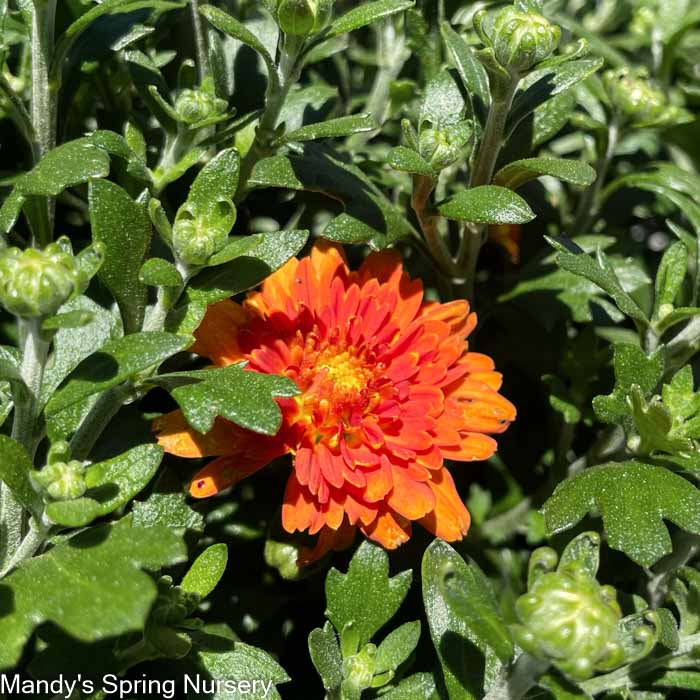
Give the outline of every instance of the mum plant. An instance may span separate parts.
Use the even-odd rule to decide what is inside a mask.
[[[700,396],[696,388],[700,335],[698,90],[700,13],[692,0],[517,0],[511,3],[446,0],[101,0],[0,0],[0,679],[0,695],[62,677],[75,681],[70,698],[107,698],[109,677],[145,696],[158,682],[174,681],[182,696],[414,700],[641,698],[692,697],[700,691]],[[185,679],[207,680],[196,694]]]

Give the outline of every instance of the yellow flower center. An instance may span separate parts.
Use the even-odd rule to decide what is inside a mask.
[[[343,392],[360,391],[367,386],[368,381],[372,378],[372,371],[365,366],[363,360],[347,351],[337,353],[334,349],[330,348],[320,355],[317,370],[327,370],[326,378],[335,384],[335,389]]]

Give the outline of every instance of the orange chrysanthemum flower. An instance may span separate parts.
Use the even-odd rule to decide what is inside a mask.
[[[278,456],[292,452],[294,460],[282,507],[282,525],[287,532],[304,531],[320,535],[316,548],[302,557],[309,562],[333,548],[346,547],[358,527],[367,537],[392,549],[409,539],[412,521],[417,521],[434,534],[451,542],[465,536],[471,520],[443,460],[474,461],[490,458],[497,446],[490,434],[503,432],[516,415],[514,406],[498,393],[502,379],[489,356],[468,351],[466,338],[477,322],[466,300],[443,304],[424,302],[421,281],[408,278],[396,253],[386,252],[370,255],[357,272],[350,272],[339,247],[319,242],[306,259],[293,259],[265,281],[260,292],[250,293],[242,306],[228,300],[211,306],[197,332],[193,351],[222,366],[247,360],[248,370],[288,376],[300,388],[298,397],[277,399],[284,417],[280,431],[274,438],[255,434],[220,418],[206,436],[189,428],[179,410],[157,419],[158,441],[166,451],[184,457],[217,457],[194,476],[189,490],[194,497],[208,497],[252,474]]]

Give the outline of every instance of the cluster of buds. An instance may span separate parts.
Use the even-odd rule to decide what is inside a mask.
[[[33,480],[46,495],[49,499],[57,501],[74,500],[84,495],[87,489],[85,478],[85,466],[81,461],[69,459],[69,445],[62,441],[53,444],[48,452],[47,464],[43,469],[33,474]]]
[[[186,204],[181,207],[176,216],[172,231],[172,246],[177,259],[190,266],[205,265],[211,256],[222,249],[228,241],[228,236],[235,222],[236,212],[234,205],[230,200],[222,200],[214,203],[208,211],[201,211],[197,208]]]
[[[101,264],[103,257],[103,246],[99,243],[94,244],[77,256],[73,255],[70,241],[65,236],[42,250],[33,248],[22,250],[13,246],[0,252],[0,302],[10,313],[23,318],[45,317],[55,314],[62,305],[84,291]]]
[[[532,555],[529,568],[528,591],[516,601],[516,612],[520,623],[511,627],[515,639],[523,650],[540,659],[550,662],[566,675],[575,680],[586,680],[596,671],[607,671],[642,657],[650,652],[656,641],[656,626],[654,613],[640,613],[623,619],[615,588],[600,584],[596,579],[599,555],[600,539],[597,533],[587,532],[578,536],[567,546],[557,564],[557,553],[548,547],[538,548]]]
[[[206,120],[219,117],[227,112],[227,102],[219,98],[211,91],[199,89],[188,89],[181,90],[175,102],[175,110],[183,123],[191,125],[200,123]]]
[[[500,67],[512,76],[520,76],[551,56],[558,46],[561,36],[561,29],[534,10],[521,8],[518,4],[500,9],[495,14],[483,8],[474,15],[473,23],[477,33]]]
[[[681,108],[670,103],[666,94],[651,81],[645,69],[641,68],[635,69],[626,67],[607,71],[603,74],[603,82],[608,96],[615,112],[626,122],[637,127],[659,126],[685,121],[687,113]]]
[[[422,158],[436,171],[442,170],[465,156],[464,151],[469,142],[472,131],[469,122],[462,121],[439,128],[430,127],[421,129],[419,140],[419,152]]]
[[[334,0],[267,0],[268,7],[275,17],[282,32],[288,35],[302,37],[317,33],[323,29],[330,21],[333,11]]]

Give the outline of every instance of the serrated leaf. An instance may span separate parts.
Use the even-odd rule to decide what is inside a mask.
[[[300,392],[292,381],[284,377],[249,371],[238,365],[231,365],[223,368],[186,373],[190,377],[197,378],[201,381],[180,386],[172,390],[172,395],[179,405],[188,423],[200,433],[211,431],[216,416],[221,416],[247,429],[266,435],[275,435],[281,424],[281,411],[273,397],[292,397]]]
[[[87,489],[85,496],[76,499],[49,503],[46,508],[46,514],[54,523],[68,527],[83,527],[91,522],[116,510],[130,501],[150,482],[162,460],[163,452],[159,446],[152,444],[135,447],[112,459],[94,464],[86,469],[85,478]]]
[[[355,30],[381,19],[406,10],[414,5],[414,0],[374,0],[376,1],[363,3],[334,20],[322,38],[327,39]]]
[[[184,561],[186,551],[180,537],[167,528],[133,528],[124,520],[116,525],[92,528],[54,547],[46,554],[28,560],[0,582],[0,600],[12,600],[12,605],[0,619],[0,669],[9,669],[17,663],[26,642],[36,627],[45,622],[52,622],[77,639],[83,641],[95,641],[142,629],[157,594],[155,581],[141,569],[152,571]],[[105,614],[105,601],[109,601],[109,614]]]
[[[204,531],[204,517],[188,505],[186,495],[182,493],[153,493],[147,500],[134,503],[132,508],[133,516],[133,523],[135,527],[146,527],[163,526],[173,528],[180,528],[200,532]]]
[[[180,586],[184,591],[197,594],[202,599],[206,598],[215,588],[224,574],[228,560],[228,548],[226,544],[220,543],[209,547],[198,556],[181,582]]]
[[[370,114],[359,114],[331,119],[321,122],[305,125],[284,135],[283,142],[299,142],[330,138],[338,138],[360,133],[372,131],[378,128],[376,120]]]
[[[184,349],[192,342],[190,338],[162,332],[143,332],[124,337],[107,343],[101,347],[99,351],[91,355],[80,363],[63,386],[53,395],[46,408],[47,415],[54,414],[93,394],[99,393],[119,384],[127,379],[132,378],[138,373],[160,364],[167,358]]]
[[[323,628],[315,628],[309,635],[308,643],[310,656],[326,690],[332,690],[339,687],[343,680],[343,660],[337,636],[330,623],[326,622]]]
[[[593,407],[597,417],[601,422],[613,424],[623,420],[630,415],[628,399],[632,386],[637,385],[645,397],[651,393],[661,379],[664,369],[664,357],[662,352],[658,351],[649,356],[639,347],[628,343],[619,343],[614,346],[614,356],[613,361],[615,376],[615,386],[612,393],[606,396],[598,396],[593,399]]]
[[[446,218],[475,223],[490,224],[519,224],[531,221],[535,216],[526,201],[510,190],[493,185],[485,185],[458,192],[438,206],[439,213]]]
[[[360,546],[352,558],[347,574],[343,574],[333,567],[328,573],[325,586],[327,606],[326,615],[338,631],[342,631],[348,625],[352,626],[353,633],[357,635],[357,644],[360,649],[395,615],[408,592],[413,574],[408,570],[390,578],[388,556],[384,550],[366,540]]]
[[[611,262],[603,251],[599,249],[595,259],[588,255],[569,239],[545,237],[548,242],[558,251],[555,260],[560,267],[582,277],[595,284],[608,294],[622,313],[643,324],[648,324],[648,319],[645,313],[624,289]]]
[[[150,245],[151,235],[151,224],[144,205],[134,201],[125,190],[113,183],[106,181],[97,181],[90,184],[89,200],[93,239],[105,245],[105,258],[98,274],[99,278],[111,292],[118,304],[124,321],[125,333],[133,333],[139,329],[143,321],[147,296],[146,288],[139,278],[139,272]]]
[[[587,164],[580,161],[556,158],[530,158],[512,162],[500,170],[494,177],[494,184],[512,189],[516,189],[527,182],[542,176],[550,176],[572,184],[583,186],[589,185],[595,180],[596,174],[594,169]]]
[[[547,529],[551,534],[573,527],[589,512],[594,511],[601,515],[610,547],[622,551],[641,566],[650,566],[672,550],[671,538],[663,521],[667,520],[695,535],[700,533],[700,493],[690,482],[665,468],[633,461],[618,463],[610,463],[588,469],[561,483],[543,507]]]
[[[56,196],[69,187],[105,177],[109,174],[110,161],[107,153],[92,142],[91,137],[85,137],[63,144],[48,152],[33,169],[15,180],[16,192],[26,195]]]

